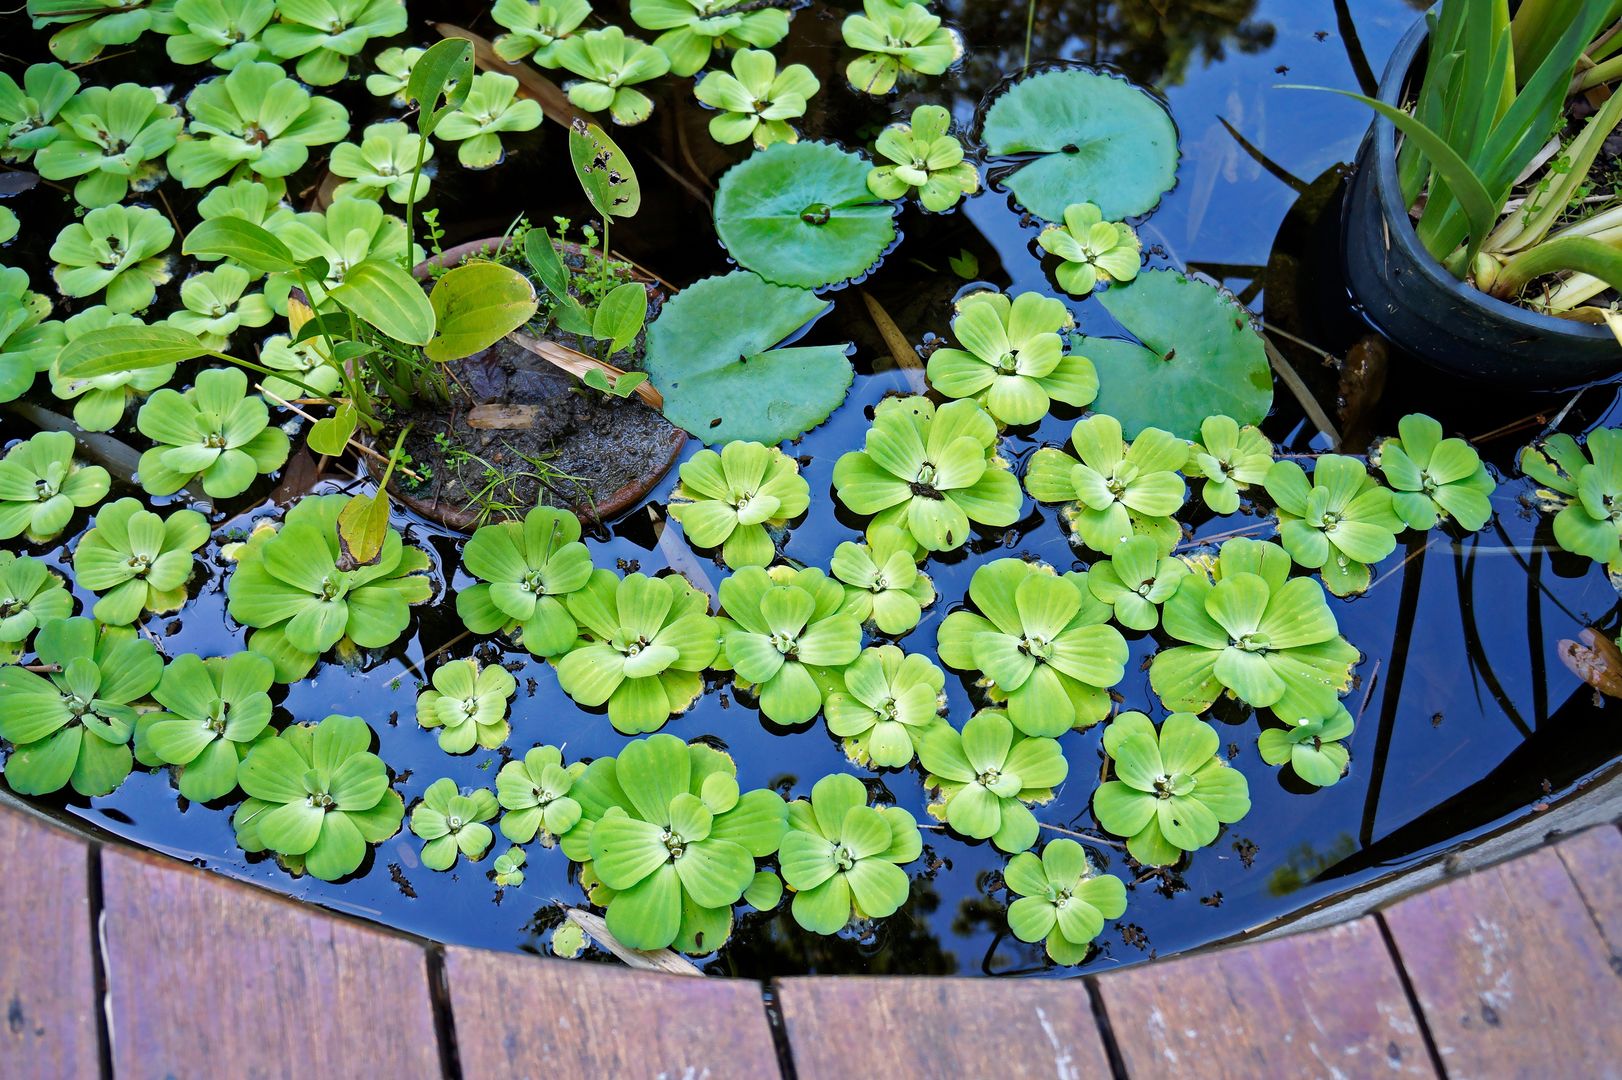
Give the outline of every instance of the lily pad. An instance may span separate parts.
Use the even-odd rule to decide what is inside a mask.
[[[836,345],[778,348],[831,306],[809,290],[771,284],[752,272],[738,271],[696,282],[666,303],[658,319],[648,329],[645,369],[664,397],[665,418],[712,445],[746,439],[770,445],[799,436],[824,421],[842,403],[854,377],[845,347]]]
[[[1101,302],[1136,340],[1086,337],[1073,350],[1092,359],[1102,388],[1091,408],[1117,418],[1129,440],[1151,425],[1185,438],[1197,438],[1204,418],[1225,413],[1241,425],[1259,423],[1271,408],[1273,397],[1271,372],[1261,339],[1252,326],[1248,313],[1215,287],[1170,270],[1143,271],[1132,284],[1117,284],[1099,295]]]
[[[894,207],[870,193],[866,180],[873,164],[865,157],[822,142],[777,143],[737,164],[721,178],[714,204],[715,229],[729,254],[739,265],[778,285],[816,288],[858,277],[873,267],[895,239]]]
[[[1029,156],[1006,181],[1019,204],[1045,220],[1060,222],[1067,205],[1092,201],[1110,222],[1147,214],[1175,184],[1179,155],[1177,130],[1162,103],[1124,79],[1088,70],[1064,69],[1037,74],[1016,83],[989,106],[980,135],[991,156]]]

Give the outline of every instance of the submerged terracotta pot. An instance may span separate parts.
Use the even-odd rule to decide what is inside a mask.
[[[686,431],[671,425],[668,437],[646,448],[647,455],[641,474],[615,490],[593,508],[576,508],[576,514],[584,525],[593,525],[621,514],[643,499],[668,473],[679,457],[688,439]],[[423,517],[457,531],[470,532],[476,527],[477,515],[455,501],[416,497],[402,490],[396,481],[390,480],[390,493],[398,502]],[[471,255],[496,252],[505,242],[505,238],[495,237],[457,245],[417,265],[413,273],[420,279],[427,279],[432,267],[455,267]],[[657,295],[663,295],[657,283],[639,270],[633,269],[631,277]],[[581,254],[577,244],[558,245],[560,251]],[[649,408],[640,402],[627,402],[626,407]],[[521,400],[509,404],[525,404]]]

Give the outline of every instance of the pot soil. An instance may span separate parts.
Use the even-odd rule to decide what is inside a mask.
[[[1622,373],[1622,347],[1608,328],[1550,316],[1493,298],[1449,274],[1419,243],[1401,194],[1396,163],[1396,127],[1389,119],[1378,117],[1362,143],[1346,198],[1341,245],[1348,285],[1369,323],[1397,344],[1445,372],[1520,389],[1554,391],[1572,388]],[[1421,19],[1399,44],[1382,78],[1379,99],[1400,108],[1412,74],[1418,75],[1428,30]]]
[[[578,379],[508,339],[490,348],[452,364],[451,403],[393,414],[388,431],[376,441],[392,447],[393,433],[411,423],[405,446],[417,471],[432,470],[423,483],[408,489],[398,476],[389,483],[392,496],[418,514],[455,530],[470,531],[479,525],[480,504],[497,504],[486,520],[520,516],[538,504],[571,509],[588,527],[624,512],[647,495],[673,467],[689,436],[634,396],[622,399],[581,388]],[[458,245],[419,265],[414,273],[425,279],[434,265],[455,266],[474,253],[495,251],[503,241],[495,238]],[[650,323],[665,298],[663,291],[653,279],[633,270],[632,278],[648,288]],[[621,368],[640,368],[646,333],[613,360]],[[552,327],[542,336],[570,348],[586,351],[577,337]],[[559,251],[574,270],[584,263],[575,245],[560,245]]]

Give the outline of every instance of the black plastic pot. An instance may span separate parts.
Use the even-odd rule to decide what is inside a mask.
[[[1378,117],[1362,143],[1345,201],[1342,246],[1348,287],[1370,323],[1398,345],[1448,373],[1519,389],[1552,391],[1571,388],[1622,374],[1622,346],[1608,328],[1540,314],[1486,295],[1447,272],[1419,243],[1401,194],[1396,161],[1396,127],[1389,119]],[[1383,76],[1378,97],[1399,108],[1410,76],[1423,54],[1428,29],[1422,18],[1400,43]]]

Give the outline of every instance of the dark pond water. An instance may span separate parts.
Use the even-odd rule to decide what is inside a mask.
[[[1345,300],[1336,269],[1338,170],[1351,159],[1369,117],[1354,102],[1274,88],[1283,81],[1353,88],[1376,72],[1421,5],[1400,0],[1166,0],[1158,4],[1038,0],[1030,58],[1109,64],[1165,94],[1182,135],[1181,182],[1140,230],[1156,264],[1196,269],[1222,281],[1271,324],[1358,364],[1338,417],[1354,450],[1416,408],[1469,436],[1526,421],[1479,445],[1502,476],[1495,522],[1475,537],[1419,536],[1385,562],[1364,598],[1334,604],[1344,635],[1362,650],[1350,776],[1323,792],[1284,782],[1256,754],[1257,719],[1239,708],[1215,717],[1234,762],[1250,779],[1253,811],[1181,871],[1132,884],[1127,915],[1106,930],[1090,970],[1227,940],[1530,814],[1589,780],[1622,752],[1617,724],[1558,660],[1555,643],[1592,624],[1617,633],[1617,595],[1598,569],[1554,551],[1511,468],[1515,451],[1567,404],[1560,428],[1576,433],[1603,420],[1616,404],[1608,388],[1549,403],[1441,381],[1368,336]],[[183,805],[165,774],[138,771],[110,798],[46,800],[87,823],[233,876],[451,943],[540,951],[565,907],[584,900],[561,853],[532,849],[524,886],[499,892],[486,876],[490,861],[442,875],[422,868],[409,832],[384,843],[356,877],[338,885],[297,878],[237,850],[226,806]],[[930,830],[909,905],[867,937],[818,938],[800,931],[786,912],[743,915],[734,939],[705,965],[714,972],[761,976],[802,972],[1065,973],[1007,933],[996,883],[1005,858],[991,847]],[[452,536],[402,516],[395,523],[435,553],[440,591],[398,646],[349,666],[328,662],[284,694],[281,719],[357,713],[373,724],[408,805],[438,776],[490,787],[504,756],[488,751],[451,759],[413,719],[421,661],[461,634],[448,594],[466,583]],[[964,285],[946,262],[965,248],[978,258],[980,279],[1001,289],[1054,291],[1034,246],[1035,230],[993,189],[947,217],[905,213],[902,243],[864,285],[915,342],[946,331],[952,298]],[[701,192],[741,153],[712,145],[685,80],[664,81],[653,120],[623,138],[644,181],[645,209],[614,237],[619,249],[677,285],[727,269],[702,202],[662,171],[659,160]],[[1025,5],[949,0],[943,4],[971,47],[961,69],[903,99],[863,100],[843,86],[835,4],[799,12],[786,59],[811,65],[823,81],[809,133],[858,143],[921,101],[947,101],[962,123],[1025,54]],[[859,536],[858,523],[833,513],[832,461],[861,442],[871,405],[907,383],[888,361],[855,289],[843,290],[807,341],[855,341],[859,376],[844,408],[796,447],[815,498],[811,515],[786,544],[789,558],[825,567],[838,543]],[[557,127],[508,138],[511,160],[479,177],[449,169],[434,186],[449,242],[501,233],[515,214],[585,216]],[[718,684],[666,731],[718,740],[736,757],[742,782],[800,796],[825,772],[855,771],[820,722],[783,734]],[[554,742],[572,759],[616,753],[626,740],[562,694],[548,666],[495,642],[460,641],[443,654],[517,663],[512,745]],[[941,598],[903,645],[925,651],[983,558],[1016,554],[1079,567],[1054,511],[1038,507],[1016,526],[928,564]],[[227,563],[209,548],[185,610],[145,625],[167,655],[230,653],[244,638],[223,612]],[[654,516],[675,477],[591,544],[597,564],[653,572],[670,565]],[[1062,829],[1093,830],[1088,804],[1101,760],[1101,728],[1062,737],[1072,776],[1039,818]],[[9,201],[26,226],[5,257],[43,280],[45,243],[72,208],[43,187]],[[1325,445],[1284,389],[1266,430],[1289,452],[1311,453]],[[217,538],[279,513],[267,482],[213,514]],[[1121,705],[1159,715],[1143,669],[1155,642],[1136,634]],[[891,771],[863,779],[926,822],[920,774]],[[484,5],[412,4],[414,22],[444,18],[492,35]],[[1326,403],[1343,391],[1317,352],[1284,346]],[[1005,449],[1018,458],[1066,438],[1073,417],[1053,417]],[[152,78],[149,55],[114,57],[92,72],[99,83]],[[1266,534],[1262,518],[1198,522],[1199,534]],[[1111,320],[1097,303],[1070,303],[1085,332],[1110,332]],[[959,722],[973,710],[964,683],[949,675],[950,715]],[[358,118],[376,113],[375,101],[353,86],[338,91]],[[1094,856],[1115,872],[1127,871],[1120,851],[1093,844]],[[29,424],[7,415],[0,426],[7,441],[31,433]],[[169,184],[163,190],[182,216],[196,197]],[[63,566],[62,549],[35,552]],[[724,570],[699,562],[713,582]]]

